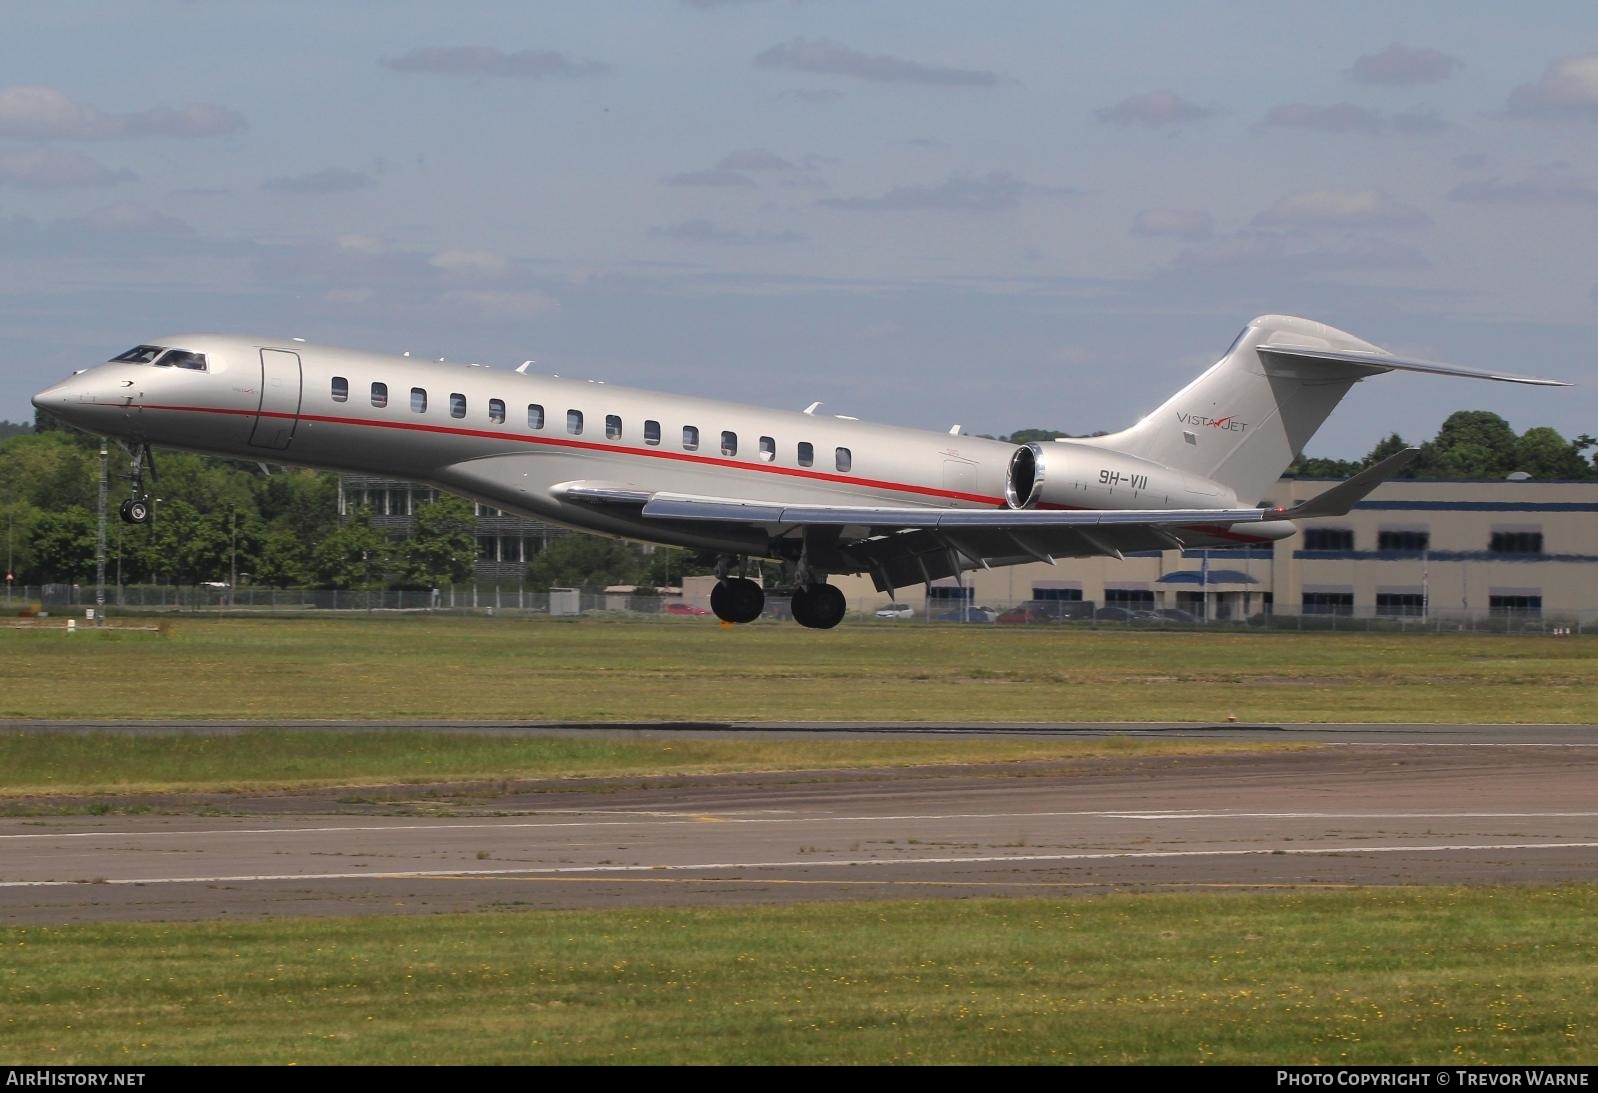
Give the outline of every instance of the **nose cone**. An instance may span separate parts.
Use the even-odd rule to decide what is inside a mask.
[[[71,388],[71,380],[48,388],[34,395],[31,400],[36,409],[58,414],[69,405],[77,405],[78,396]]]

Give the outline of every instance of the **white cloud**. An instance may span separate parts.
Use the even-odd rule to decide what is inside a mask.
[[[387,241],[379,237],[359,234],[345,234],[337,237],[335,241],[335,248],[342,252],[366,256],[374,256],[386,254],[391,250]]]
[[[1517,86],[1509,97],[1508,108],[1512,115],[1535,118],[1598,121],[1598,53],[1561,59],[1551,64],[1537,82]]]
[[[1379,53],[1363,55],[1356,60],[1349,71],[1352,78],[1357,82],[1373,84],[1408,85],[1438,82],[1450,77],[1464,65],[1459,59],[1432,49],[1407,47],[1397,42]]]
[[[1324,189],[1299,193],[1284,198],[1255,217],[1253,223],[1264,226],[1323,227],[1402,227],[1425,225],[1430,220],[1420,209],[1397,201],[1385,193],[1377,190],[1340,190]]]
[[[1066,189],[1043,187],[1027,183],[1006,172],[992,172],[980,177],[957,176],[933,186],[918,185],[896,187],[877,197],[827,198],[818,203],[824,207],[853,211],[935,211],[994,212],[1016,208],[1030,194],[1062,194],[1072,192]]]
[[[723,227],[704,219],[695,219],[676,224],[651,228],[649,235],[656,237],[691,242],[725,245],[760,245],[796,242],[806,238],[803,234],[792,231],[770,232],[746,232],[742,230]]]
[[[1349,103],[1341,103],[1325,106],[1297,103],[1272,107],[1262,123],[1267,126],[1300,128],[1329,133],[1346,133],[1351,132],[1376,133],[1382,128],[1381,116],[1375,111]]]
[[[754,180],[742,172],[718,167],[687,172],[666,176],[662,181],[665,185],[687,187],[753,188],[757,185]]]
[[[1201,239],[1210,237],[1213,233],[1213,218],[1206,212],[1195,210],[1171,209],[1148,209],[1139,212],[1134,219],[1132,230],[1134,234],[1145,236],[1162,236],[1189,239]]]
[[[558,310],[560,305],[553,297],[536,290],[453,290],[444,294],[443,301],[453,307],[488,319],[526,319],[548,314]]]
[[[1464,182],[1450,190],[1448,196],[1454,200],[1512,204],[1598,204],[1598,178],[1552,168],[1541,170],[1520,180],[1506,182],[1496,178]]]
[[[1214,111],[1191,102],[1168,90],[1161,90],[1128,97],[1113,106],[1097,110],[1094,115],[1102,121],[1125,126],[1140,125],[1150,127],[1177,125],[1211,116]]]
[[[133,113],[113,114],[74,100],[56,88],[39,85],[15,85],[0,90],[0,137],[35,139],[98,140],[150,137],[197,138],[232,134],[245,128],[244,118],[236,112],[214,105],[199,103],[178,107],[159,107]]]
[[[382,66],[397,72],[463,76],[490,76],[535,79],[548,77],[573,78],[596,76],[608,72],[610,66],[597,61],[574,58],[558,51],[526,50],[510,53],[492,47],[462,46],[458,47],[423,47],[414,49],[400,57],[382,59]]]
[[[111,186],[137,178],[132,172],[124,169],[110,169],[90,157],[77,152],[48,149],[22,149],[18,150],[0,150],[0,184],[32,189],[51,189]]]
[[[503,275],[509,268],[509,261],[502,255],[484,250],[457,248],[438,252],[428,260],[431,266],[453,276],[474,277],[491,277]]]
[[[314,195],[347,192],[368,188],[373,184],[371,177],[365,173],[333,167],[299,175],[274,177],[260,184],[262,189],[275,192]]]
[[[886,55],[869,55],[828,39],[813,40],[798,38],[769,48],[757,56],[754,61],[758,66],[832,75],[842,75],[872,82],[903,83],[949,86],[994,86],[1000,81],[994,72],[925,64]]]

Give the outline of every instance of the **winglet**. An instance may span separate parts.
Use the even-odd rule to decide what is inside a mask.
[[[1402,450],[1293,508],[1278,510],[1279,518],[1291,520],[1345,515],[1360,501],[1382,483],[1394,477],[1410,465],[1420,454],[1420,448],[1410,447]]]

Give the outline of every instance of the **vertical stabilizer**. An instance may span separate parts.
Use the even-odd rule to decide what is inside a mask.
[[[1240,504],[1252,504],[1262,499],[1354,383],[1387,370],[1373,360],[1355,360],[1313,355],[1315,350],[1381,359],[1383,349],[1322,323],[1289,316],[1267,315],[1251,320],[1219,362],[1131,428],[1101,437],[1074,441],[1121,451],[1216,481],[1233,490]],[[1312,351],[1298,356],[1274,355],[1267,350],[1274,345]]]

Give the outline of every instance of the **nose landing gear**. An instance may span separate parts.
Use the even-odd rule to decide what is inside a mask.
[[[122,503],[118,513],[124,522],[135,525],[149,523],[152,514],[148,494],[144,491],[143,480],[144,464],[148,461],[152,480],[157,477],[153,456],[147,444],[140,443],[134,447],[128,478],[131,484],[131,497]]]

